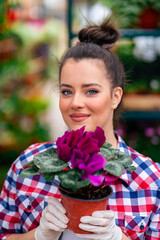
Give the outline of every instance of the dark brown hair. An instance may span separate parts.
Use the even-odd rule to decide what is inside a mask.
[[[76,45],[72,47],[65,53],[60,62],[59,75],[59,79],[60,81],[61,72],[63,67],[67,60],[71,58],[77,61],[84,59],[94,59],[101,60],[104,64],[106,71],[107,76],[111,80],[112,91],[116,87],[120,87],[124,90],[125,79],[125,75],[123,67],[119,59],[114,52],[110,49],[116,42],[119,38],[120,35],[117,29],[111,21],[111,18],[105,20],[99,25],[90,25],[80,30],[78,34],[78,41]],[[120,108],[121,103],[116,110],[114,116],[114,124],[118,113]]]

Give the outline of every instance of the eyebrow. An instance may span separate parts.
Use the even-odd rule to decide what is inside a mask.
[[[82,87],[83,88],[95,86],[98,86],[102,88],[103,87],[99,84],[95,83],[91,83],[87,84],[83,84]],[[61,84],[60,87],[64,87],[73,88],[71,85],[67,84]]]

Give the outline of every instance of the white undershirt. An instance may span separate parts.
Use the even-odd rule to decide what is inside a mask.
[[[68,229],[66,229],[63,233],[62,240],[86,240],[84,238],[80,238],[76,236],[76,234],[72,231]]]

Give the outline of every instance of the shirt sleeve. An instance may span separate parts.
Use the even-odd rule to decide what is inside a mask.
[[[153,211],[150,218],[150,221],[148,229],[146,233],[146,238],[144,239],[149,240],[159,240],[160,238],[160,189],[158,189],[157,192],[157,199],[155,204],[154,207]]]
[[[46,182],[43,177],[39,175],[32,178],[26,178],[22,179],[19,175],[21,171],[22,166],[33,160],[33,156],[47,148],[53,147],[53,143],[48,143],[44,144],[36,144],[32,145],[21,154],[17,159],[11,166],[6,177],[2,190],[0,197],[0,239],[5,240],[9,235],[14,234],[24,233],[31,230],[35,228],[39,225],[40,220],[43,209],[48,205],[46,200],[48,196],[53,196],[60,200],[60,194],[57,188],[50,182]]]
[[[4,240],[10,235],[14,233],[20,233],[20,218],[18,210],[15,203],[16,195],[16,168],[14,163],[13,163],[6,177],[2,190],[0,197],[0,239]]]

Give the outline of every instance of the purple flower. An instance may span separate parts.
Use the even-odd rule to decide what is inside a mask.
[[[74,149],[71,157],[71,166],[72,168],[76,168],[82,170],[82,166],[86,160],[84,159],[88,156],[86,154],[86,157],[80,149]]]
[[[58,147],[57,148],[57,152],[59,156],[60,159],[66,162],[68,162],[70,160],[71,154],[71,148],[69,148],[68,144],[64,143]]]
[[[101,147],[102,147],[106,140],[104,133],[104,131],[99,127],[98,126],[93,134],[93,137],[98,140],[98,146]]]
[[[74,148],[82,137],[83,137],[84,133],[85,127],[80,128],[82,129],[78,129],[75,131],[73,130],[70,132],[69,133],[68,143],[70,147]]]
[[[93,156],[85,158],[84,165],[84,169],[83,167],[84,172],[81,177],[83,179],[87,178],[88,176],[93,174],[97,171],[103,169],[103,168],[106,164],[106,160],[105,157],[101,156],[103,155],[98,154],[94,154]]]
[[[108,185],[109,185],[116,181],[119,177],[115,176],[111,174],[107,173],[107,175],[104,174],[105,176],[103,184],[107,186]]]
[[[71,167],[80,170],[84,171],[83,172],[81,179],[84,179],[89,178],[90,182],[95,186],[100,186],[104,179],[104,176],[94,175],[98,170],[102,170],[106,164],[106,158],[101,155],[96,153],[91,156],[88,154],[84,154],[81,150],[77,149],[76,148],[73,152],[71,160]]]
[[[59,156],[60,159],[66,162],[67,162],[71,159],[72,151],[76,146],[79,140],[83,135],[83,134],[85,127],[82,127],[82,128],[75,131],[74,130],[70,132],[68,131],[67,130],[63,136],[58,138],[56,142],[57,148],[57,152]]]
[[[104,131],[99,127],[96,128],[95,132],[84,132],[85,128],[85,127],[80,128],[82,129],[78,129],[75,131],[73,130],[69,132],[67,130],[63,136],[58,138],[56,142],[57,146],[57,152],[58,154],[60,159],[66,162],[70,161],[71,157],[72,157],[73,151],[74,149],[78,149],[85,154],[94,155],[92,154],[97,153],[100,151],[100,147],[102,146],[105,141],[105,138]]]
[[[104,182],[112,182],[114,179],[107,174],[107,176],[103,174],[99,175],[98,176],[97,171],[102,170],[102,172],[106,164],[106,160],[105,157],[100,154],[98,154],[106,139],[104,133],[104,131],[99,127],[96,128],[95,132],[85,132],[85,127],[82,127],[82,128],[75,131],[66,131],[64,135],[63,136],[58,138],[56,143],[57,145],[57,152],[59,156],[60,159],[67,162],[71,160],[71,167],[83,172],[82,173],[81,180],[88,178],[90,180],[91,184],[95,186],[99,186]]]
[[[149,127],[145,129],[145,134],[147,137],[151,137],[154,136],[155,132],[155,129],[151,127]]]
[[[79,141],[77,145],[77,148],[81,150],[85,154],[91,154],[98,153],[100,150],[100,146],[101,148],[104,143],[106,138],[105,139],[104,131],[99,127],[97,127],[95,131],[96,132],[84,132],[84,133],[81,139],[79,139]]]
[[[105,172],[103,173],[105,177],[104,180],[103,184],[106,185],[106,186],[111,184],[116,181],[119,177],[117,176],[111,175],[113,174],[108,173],[106,174]],[[126,171],[127,170],[124,170],[124,174]]]
[[[96,187],[100,186],[103,182],[104,180],[104,176],[100,175],[89,175],[88,177],[93,186],[97,186]]]
[[[101,150],[100,149],[98,145],[98,140],[93,137],[93,133],[91,132],[85,132],[82,138],[80,139],[78,145],[77,143],[77,148],[81,150],[84,154],[92,154],[97,153]]]

